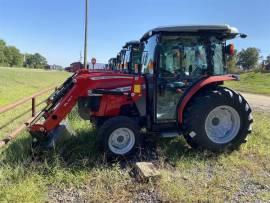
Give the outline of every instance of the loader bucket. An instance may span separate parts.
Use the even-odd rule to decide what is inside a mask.
[[[71,127],[67,119],[63,121],[54,129],[47,135],[49,137],[45,140],[47,141],[34,141],[33,143],[33,147],[36,148],[36,147],[44,149],[49,149],[56,148],[62,144],[73,136],[75,136],[75,132],[74,131]]]

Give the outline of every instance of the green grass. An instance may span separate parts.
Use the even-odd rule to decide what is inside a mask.
[[[270,73],[263,73],[257,72],[259,73],[251,72],[249,73],[244,73],[240,75],[240,81],[230,81],[225,83],[226,86],[239,91],[252,93],[259,94],[270,95]]]
[[[68,77],[69,73],[62,71],[55,71],[37,70],[21,68],[0,68],[0,106],[6,105],[16,101],[44,89],[44,88],[49,87],[55,85],[59,85],[64,79]]]
[[[78,135],[70,140],[60,149],[42,156],[35,160],[31,160],[29,144],[30,142],[29,135],[25,133],[0,153],[0,201],[19,202],[40,202],[49,201],[56,202],[61,200],[77,202],[81,201],[102,202],[123,202],[140,200],[145,201],[142,197],[149,199],[176,202],[196,202],[200,201],[207,202],[239,201],[244,202],[248,201],[253,202],[257,200],[268,201],[270,196],[270,152],[269,148],[270,142],[270,114],[255,113],[255,121],[254,130],[246,144],[242,145],[241,149],[230,154],[223,154],[219,156],[208,152],[200,152],[190,149],[182,138],[168,139],[150,139],[158,156],[154,161],[160,168],[162,174],[160,179],[143,182],[137,181],[133,175],[133,163],[124,161],[113,163],[107,163],[103,153],[100,153],[95,145],[95,137],[96,133],[87,121],[82,121],[74,111],[69,117],[72,125]],[[139,156],[138,159],[145,160],[145,158]]]
[[[30,96],[35,93],[41,90],[45,89],[54,85],[56,86],[61,84],[69,75],[69,74],[63,71],[53,71],[37,70],[21,68],[0,68],[0,107],[7,105],[26,97]],[[31,100],[23,105],[15,109],[2,114],[0,114],[0,139],[7,135],[19,126],[23,124],[25,121],[31,117],[31,112],[24,113],[31,109]],[[37,104],[45,99],[51,93],[49,92],[39,97],[38,97],[36,102]],[[11,122],[10,121],[17,117],[19,117],[18,119]],[[41,105],[37,110],[41,108]]]

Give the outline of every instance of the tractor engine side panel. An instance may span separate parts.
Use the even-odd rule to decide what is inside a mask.
[[[78,100],[78,112],[81,118],[85,120],[90,120],[90,112],[98,112],[100,108],[100,105],[102,97],[100,96],[89,96],[87,97],[80,97]]]
[[[127,96],[106,95],[103,95],[101,99],[99,110],[97,112],[91,111],[91,116],[102,117],[111,117],[120,115],[121,110],[122,106],[128,105],[134,103],[132,99]]]

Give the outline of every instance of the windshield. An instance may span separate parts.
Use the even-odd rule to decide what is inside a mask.
[[[119,70],[122,71],[123,71],[124,67],[125,57],[126,50],[121,50],[119,58],[119,63],[120,61],[119,66]]]
[[[144,49],[142,55],[142,68],[141,72],[144,74],[152,74],[154,73],[154,69],[153,65],[155,61],[155,53],[157,42],[157,37],[158,36],[154,35],[146,41],[144,43]]]
[[[122,57],[124,57],[124,61],[123,66],[123,68],[124,66],[123,71],[128,72],[128,66],[130,59],[130,54],[131,54],[130,50],[126,50],[128,51],[125,51],[125,55]]]
[[[108,65],[110,69],[115,70],[116,70],[117,63],[116,65],[117,62],[116,59],[111,59],[110,58],[109,63]]]
[[[134,73],[138,73],[139,71],[139,66],[141,62],[141,58],[142,54],[140,53],[142,53],[140,49],[138,48],[133,48],[132,51],[132,55],[131,68],[131,72]]]
[[[168,76],[171,75],[177,75],[185,77],[193,78],[197,78],[208,74],[213,65],[212,75],[217,75],[223,74],[224,67],[223,52],[223,44],[219,42],[214,41],[213,40],[210,47],[208,41],[197,36],[163,36],[160,45],[160,65],[159,69],[160,73]],[[212,61],[212,64],[209,64],[209,61]],[[212,53],[214,54],[207,54]]]

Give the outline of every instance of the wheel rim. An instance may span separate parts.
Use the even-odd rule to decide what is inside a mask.
[[[111,134],[108,141],[109,141],[108,145],[111,151],[115,154],[122,155],[126,154],[134,147],[135,141],[135,137],[133,131],[127,128],[119,128],[115,130],[111,133]]]
[[[210,140],[216,143],[220,144],[224,144],[229,142],[233,140],[237,135],[240,129],[240,118],[239,114],[235,109],[230,106],[224,106],[219,106],[213,109],[208,115],[206,119],[205,126],[206,133]]]

